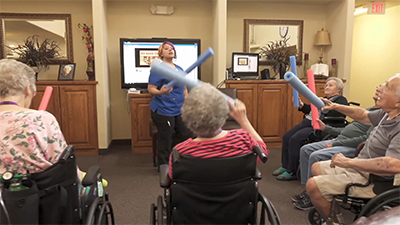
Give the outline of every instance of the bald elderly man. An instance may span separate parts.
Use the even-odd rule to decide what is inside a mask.
[[[347,158],[341,154],[335,155],[331,161],[326,161],[315,163],[312,167],[312,173],[314,177],[310,178],[306,184],[306,188],[312,202],[316,209],[325,220],[329,218],[332,196],[337,195],[344,194],[346,185],[353,182],[358,183],[365,183],[368,181],[370,172],[377,175],[392,175],[399,172],[400,150],[400,74],[396,74],[382,85],[376,89],[374,99],[376,99],[376,106],[381,108],[380,110],[372,111],[371,112],[361,108],[346,106],[333,103],[328,100],[323,99],[326,105],[322,110],[335,110],[365,124],[371,124],[375,126],[366,142],[364,147],[356,158],[352,159]],[[375,196],[373,189],[373,184],[365,188],[354,187],[350,191],[350,195],[355,197],[372,198]]]

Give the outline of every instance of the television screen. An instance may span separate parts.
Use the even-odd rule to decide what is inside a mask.
[[[246,76],[258,76],[259,70],[259,54],[257,53],[249,53],[237,52],[233,52],[232,55],[232,71],[233,75],[237,77]]]
[[[121,68],[121,74],[122,88],[147,88],[148,79],[150,74],[150,66],[153,59],[158,58],[158,47],[165,41],[169,41],[174,44],[176,52],[176,58],[172,61],[184,70],[185,70],[197,60],[200,53],[201,46],[200,45],[200,39],[169,39],[165,38],[149,39],[136,39],[120,38]],[[186,76],[190,79],[200,79],[200,67],[197,67]]]

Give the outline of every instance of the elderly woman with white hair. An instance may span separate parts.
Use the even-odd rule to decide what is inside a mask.
[[[267,156],[269,152],[266,145],[248,120],[246,113],[246,108],[243,102],[236,100],[235,106],[224,98],[221,92],[209,84],[204,84],[197,87],[193,88],[184,101],[182,108],[182,119],[188,128],[198,136],[194,139],[190,138],[184,142],[180,143],[175,146],[179,153],[185,155],[202,158],[219,158],[236,156],[252,152],[254,146],[258,144]],[[243,129],[230,130],[226,131],[221,129],[230,114],[238,123]],[[169,175],[172,179],[172,173],[171,158],[170,156],[169,167]]]
[[[5,172],[14,170],[24,174],[27,172],[33,173],[40,172],[49,167],[57,161],[67,145],[57,121],[53,115],[45,111],[38,111],[29,109],[32,99],[36,95],[35,77],[35,73],[33,69],[26,65],[15,60],[7,59],[2,59],[0,62],[0,158],[1,162],[0,167],[0,174]]]
[[[311,109],[310,105],[303,103],[300,99],[300,105],[299,110],[308,115],[303,119],[301,123],[295,126],[288,131],[283,135],[282,148],[282,154],[281,158],[282,162],[282,166],[274,171],[272,175],[277,176],[277,180],[286,181],[297,179],[296,174],[297,169],[299,165],[300,149],[304,143],[304,142],[313,130],[312,123],[311,125],[312,117],[310,113]],[[327,79],[324,89],[325,98],[329,99],[331,101],[339,104],[348,105],[347,99],[342,95],[344,85],[341,79],[336,77],[331,77]],[[324,117],[330,117],[345,118],[345,115],[336,111],[332,110],[320,115],[320,119],[324,120]],[[332,121],[331,123],[324,121],[326,124],[336,127],[339,125],[337,121]]]

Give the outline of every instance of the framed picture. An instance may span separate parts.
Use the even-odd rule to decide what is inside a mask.
[[[75,69],[76,65],[75,63],[71,63],[67,64],[61,64],[59,68],[58,79],[60,81],[73,81],[75,73]]]
[[[248,65],[248,58],[240,57],[238,59],[238,65]]]

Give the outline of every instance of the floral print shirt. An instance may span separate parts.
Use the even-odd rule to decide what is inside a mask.
[[[58,123],[53,115],[45,111],[11,111],[7,112],[0,112],[0,175],[6,171],[11,171],[16,170],[20,173],[24,174],[28,171],[31,173],[41,172],[56,162],[67,145]]]

